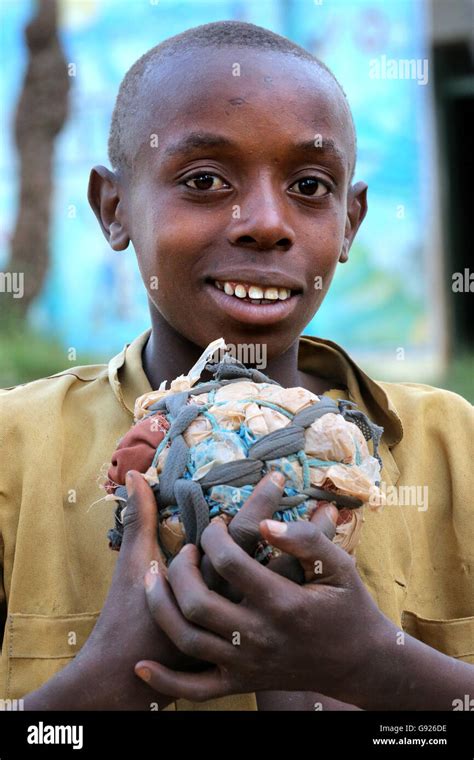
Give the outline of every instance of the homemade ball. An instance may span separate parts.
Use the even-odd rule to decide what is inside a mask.
[[[301,387],[284,388],[257,370],[248,368],[226,355],[223,361],[216,364],[199,361],[199,376],[204,366],[214,374],[214,381],[196,384],[196,366],[189,374],[174,380],[167,391],[164,387],[137,398],[134,412],[135,424],[121,440],[112,458],[105,487],[109,496],[117,501],[115,527],[108,532],[110,548],[119,549],[123,530],[122,521],[127,498],[125,475],[129,469],[138,470],[153,488],[159,513],[159,543],[166,557],[171,559],[187,541],[199,545],[202,533],[211,520],[218,516],[230,521],[249,497],[255,486],[268,471],[279,470],[285,474],[286,482],[275,520],[308,519],[317,501],[333,501],[340,511],[334,542],[353,553],[360,532],[363,506],[378,507],[383,502],[379,486],[381,462],[377,452],[382,429],[373,423],[351,402],[316,395]],[[256,558],[265,562],[271,554],[271,547],[262,546]]]

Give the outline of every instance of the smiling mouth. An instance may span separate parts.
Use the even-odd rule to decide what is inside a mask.
[[[274,305],[281,301],[287,301],[293,296],[300,294],[301,291],[288,288],[277,285],[267,286],[256,285],[242,281],[222,281],[210,279],[206,281],[211,284],[217,289],[229,296],[237,299],[241,301],[258,305]]]
[[[295,309],[302,295],[302,291],[298,291],[285,288],[253,286],[247,283],[233,283],[229,281],[224,282],[208,279],[205,286],[214,304],[232,319],[240,323],[256,326],[266,326],[274,324],[289,316]],[[254,298],[255,293],[259,294],[263,292],[264,296],[271,294],[272,298]],[[254,287],[261,289],[256,291],[252,289]],[[235,285],[232,293],[230,289]]]

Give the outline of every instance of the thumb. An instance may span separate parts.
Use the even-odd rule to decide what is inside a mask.
[[[335,535],[339,512],[337,508],[332,504],[326,501],[312,501],[310,504],[310,522],[318,528],[326,537],[332,541]]]
[[[266,474],[256,486],[250,496],[229,524],[229,533],[235,542],[252,557],[261,539],[259,525],[262,520],[273,517],[278,508],[285,481],[284,475],[276,470]]]
[[[311,523],[317,527],[328,539],[332,540],[336,532],[336,528],[338,519],[338,509],[332,504],[326,501],[317,500],[310,500],[308,504],[308,509]],[[293,556],[283,552],[281,555],[271,560],[268,566],[271,570],[301,585],[306,581],[314,581],[314,565],[311,571],[311,577],[307,578],[303,570],[300,562]]]
[[[144,549],[157,547],[158,511],[153,491],[143,477],[136,471],[130,470],[126,476],[126,484],[128,497],[126,506],[123,512],[123,534],[121,554],[130,550],[132,546],[139,544]]]
[[[261,534],[271,545],[295,557],[300,563],[304,570],[306,583],[320,582],[332,585],[344,585],[347,576],[353,572],[353,562],[346,553],[333,543],[324,533],[317,523],[312,521],[299,520],[292,522],[281,522],[270,520],[263,520],[260,525]],[[326,525],[332,521],[331,515],[321,514],[319,520]],[[331,509],[331,507],[321,507],[321,511]]]

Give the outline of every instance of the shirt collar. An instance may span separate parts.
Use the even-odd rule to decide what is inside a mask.
[[[137,397],[152,390],[151,386],[143,368],[142,353],[152,329],[148,329],[129,344],[125,345],[123,350],[109,362],[108,369],[109,381],[116,396],[123,407],[133,414],[135,401]]]
[[[403,428],[396,409],[381,385],[365,374],[345,351],[338,345],[332,341],[305,335],[299,338],[298,365],[299,370],[327,379],[335,384],[347,388],[349,398],[365,409],[372,420],[384,428],[384,441],[390,447],[399,442],[403,435]],[[109,380],[112,388],[121,405],[132,415],[136,398],[152,389],[143,368],[142,353],[151,332],[149,328],[128,345],[109,362],[108,369]]]
[[[403,428],[400,418],[394,405],[384,389],[380,384],[368,376],[340,346],[332,341],[310,336],[301,336],[299,341],[298,368],[303,371],[314,373],[321,377],[342,385],[347,388],[349,397],[365,410],[371,419],[384,428],[384,441],[391,448],[403,438]]]

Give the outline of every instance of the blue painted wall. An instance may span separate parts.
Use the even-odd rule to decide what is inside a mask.
[[[212,1],[62,0],[61,35],[68,60],[77,66],[71,96],[71,117],[57,144],[52,245],[52,267],[44,291],[32,310],[31,319],[45,330],[58,332],[65,345],[106,355],[114,352],[149,325],[146,299],[132,250],[118,254],[109,250],[86,200],[89,169],[94,163],[107,163],[106,150],[109,123],[118,86],[127,69],[146,50],[171,35],[198,24],[228,18],[252,21],[289,37],[322,58],[340,79],[352,106],[358,131],[359,157],[356,178],[369,182],[370,210],[348,264],[339,268],[324,306],[305,332],[335,339],[351,351],[394,352],[399,345],[420,355],[437,350],[429,282],[431,265],[426,234],[430,224],[431,186],[430,87],[412,79],[373,78],[373,60],[426,59],[424,4],[415,0],[330,0]],[[25,65],[22,30],[31,13],[30,1],[3,2],[1,102],[3,135],[0,158],[0,267],[5,260],[15,215],[16,159],[8,132]]]

